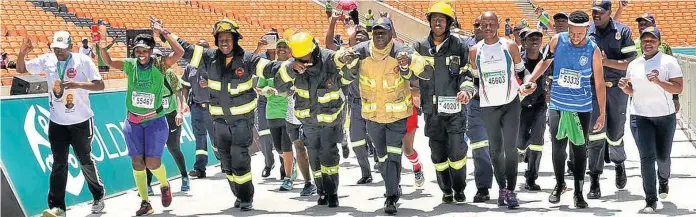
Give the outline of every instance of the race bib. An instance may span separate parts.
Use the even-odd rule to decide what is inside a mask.
[[[495,87],[503,85],[507,84],[506,83],[506,78],[507,74],[503,71],[499,71],[495,72],[485,72],[483,73],[485,85],[488,87]]]
[[[164,109],[169,108],[169,98],[163,98],[162,101],[162,105]]]
[[[155,94],[150,93],[146,93],[133,91],[132,94],[132,105],[139,108],[152,109],[154,108],[155,100]]]
[[[453,114],[461,112],[461,103],[457,102],[456,97],[452,96],[439,96],[437,97],[438,103],[438,112],[440,113],[444,113]]]
[[[563,87],[574,89],[578,89],[580,88],[580,84],[581,72],[574,70],[563,68],[560,71],[559,75],[558,84]]]

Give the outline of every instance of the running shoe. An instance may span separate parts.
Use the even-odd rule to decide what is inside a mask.
[[[184,177],[182,178],[182,182],[181,191],[184,192],[188,191],[190,190],[190,186],[189,177]]]
[[[303,189],[300,195],[303,196],[310,196],[316,193],[316,187],[310,182],[305,182]]]
[[[103,200],[104,199],[98,199],[93,201],[91,210],[93,214],[97,214],[101,213],[104,209],[105,208],[105,204]]]
[[[292,190],[293,186],[293,181],[288,177],[286,177],[283,181],[281,185],[279,190],[282,191],[288,191]]]
[[[143,200],[139,209],[139,210],[136,211],[136,216],[140,216],[153,214],[154,212],[154,211],[151,205],[148,201]]]
[[[169,207],[170,204],[171,206],[172,199],[172,195],[171,191],[170,186],[165,186],[161,187],[161,201],[163,206],[165,207]]]
[[[422,171],[423,170],[419,170],[419,171],[414,172],[415,180],[415,185],[418,187],[424,186],[423,185],[425,181],[424,175]]]
[[[65,217],[66,215],[65,211],[59,208],[55,207],[53,208],[44,210],[42,214],[42,217]]]

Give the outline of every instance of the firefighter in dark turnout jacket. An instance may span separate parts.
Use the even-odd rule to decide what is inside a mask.
[[[295,109],[294,114],[303,124],[303,135],[305,143],[308,149],[309,161],[318,191],[318,204],[336,208],[339,205],[337,191],[339,180],[338,172],[340,159],[337,144],[341,142],[343,135],[344,112],[345,102],[340,96],[341,87],[350,84],[356,75],[344,74],[339,69],[343,64],[333,51],[326,49],[319,48],[310,33],[300,32],[292,36],[289,44],[295,61],[284,61],[275,74],[272,72],[265,77],[274,76],[276,89],[280,93],[286,93],[294,88]]]
[[[474,89],[471,81],[467,80],[461,69],[467,64],[469,46],[458,37],[450,34],[449,30],[454,20],[454,13],[452,7],[443,1],[435,4],[431,7],[427,16],[431,29],[430,36],[414,43],[414,49],[433,67],[427,67],[421,75],[416,75],[420,79],[421,105],[425,118],[425,134],[429,139],[429,145],[431,149],[431,159],[435,165],[438,183],[443,193],[443,203],[465,202],[464,190],[466,185],[466,156],[468,148],[464,140],[466,116],[462,114],[465,110],[457,99],[458,95],[463,94],[465,89]]]
[[[413,61],[409,64],[410,57],[413,53],[413,49],[393,40],[392,33],[392,23],[390,18],[378,18],[373,29],[373,39],[359,44],[349,49],[339,50],[336,55],[341,57],[346,52],[355,52],[359,61],[355,64],[348,64],[344,68],[346,74],[359,74],[359,87],[361,99],[361,115],[366,120],[367,130],[374,142],[375,150],[386,189],[386,200],[384,206],[385,213],[392,214],[397,212],[396,203],[401,195],[400,191],[402,140],[407,130],[407,120],[413,113],[413,106],[411,102],[410,79],[413,74],[421,74],[426,63],[420,55],[413,54]],[[348,63],[353,62],[350,58],[344,61]]]
[[[243,36],[238,32],[239,27],[234,21],[223,19],[214,25],[213,32],[217,49],[210,49],[191,44],[180,38],[176,40],[186,50],[183,58],[190,59],[190,65],[198,68],[199,71],[206,71],[209,75],[208,85],[210,89],[210,102],[209,111],[213,120],[214,130],[213,143],[219,151],[222,169],[226,175],[231,188],[237,199],[234,206],[244,211],[251,210],[254,192],[250,164],[249,146],[251,145],[254,125],[254,111],[257,106],[257,95],[253,88],[253,75],[263,75],[264,70],[270,71],[270,61],[241,48],[238,42]]]

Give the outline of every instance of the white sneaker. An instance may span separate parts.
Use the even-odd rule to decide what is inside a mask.
[[[105,203],[104,203],[103,199],[101,199],[93,201],[91,210],[93,214],[97,214],[102,213],[105,207]]]
[[[43,217],[64,217],[66,216],[65,211],[59,208],[55,207],[51,209],[47,209],[43,211],[42,216]]]

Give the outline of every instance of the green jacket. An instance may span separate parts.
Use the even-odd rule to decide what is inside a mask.
[[[667,54],[671,56],[673,56],[672,50],[668,43],[664,41],[662,41],[659,47],[659,49],[662,53]],[[636,48],[636,49],[638,56],[640,56],[642,55],[641,40],[639,39],[634,40],[634,41]]]
[[[273,119],[284,119],[286,118],[288,103],[288,98],[284,97],[273,94],[267,96],[266,111],[266,119],[270,120]],[[274,79],[270,78],[270,79],[259,78],[258,80],[257,87],[262,89],[265,87],[274,87]]]

